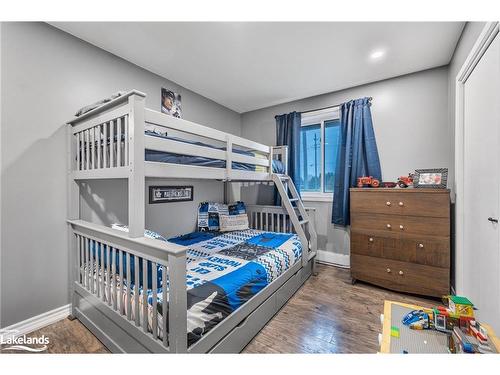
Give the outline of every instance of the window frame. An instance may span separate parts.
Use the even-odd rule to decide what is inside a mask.
[[[301,120],[301,128],[304,127],[320,124],[321,144],[321,163],[320,168],[321,172],[320,185],[320,192],[301,191],[301,196],[304,201],[331,202],[333,201],[333,192],[324,192],[324,188],[325,172],[324,168],[325,158],[325,122],[331,121],[340,120],[340,106],[333,107],[322,109],[315,111],[306,113],[302,113]]]

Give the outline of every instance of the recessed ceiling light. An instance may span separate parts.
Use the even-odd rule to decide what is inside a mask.
[[[385,50],[378,49],[380,50],[378,50],[373,51],[370,55],[370,59],[373,60],[378,60],[385,56],[386,53]]]

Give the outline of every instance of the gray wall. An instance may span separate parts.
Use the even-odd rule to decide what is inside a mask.
[[[348,100],[366,96],[373,97],[372,114],[382,168],[383,180],[393,181],[398,177],[419,168],[447,167],[453,170],[452,148],[453,140],[448,121],[448,67],[441,67],[353,88],[300,100],[242,114],[242,136],[260,142],[275,143],[275,115],[294,111],[302,111],[334,105]],[[333,226],[330,222],[332,203],[306,202],[306,206],[313,206],[317,208],[316,221],[318,233],[318,248],[342,254],[349,254],[349,237],[343,228]],[[269,203],[271,195],[269,186],[260,187],[259,203]],[[245,201],[255,201],[257,197],[255,192],[243,191],[242,196]]]
[[[134,88],[147,93],[146,106],[159,111],[161,86],[170,88],[182,94],[184,118],[235,134],[240,135],[240,115],[210,100],[47,25],[40,23],[2,23],[1,98],[1,202],[1,294],[0,326],[4,327],[68,303],[68,264],[66,226],[66,192],[65,121],[69,120],[78,108],[118,90]],[[98,183],[90,186],[82,204],[83,214],[93,218],[98,222],[126,221],[126,187],[123,182],[111,183]],[[180,203],[175,206],[161,205],[147,208],[147,224],[156,223],[154,229],[169,235],[167,228],[172,228],[172,234],[191,230],[194,226],[196,203]],[[195,183],[195,198],[221,200],[222,186],[214,182],[202,186]]]

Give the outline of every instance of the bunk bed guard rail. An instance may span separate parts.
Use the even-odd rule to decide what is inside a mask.
[[[285,167],[287,163],[287,150],[285,146],[272,147],[212,128],[145,108],[145,94],[134,90],[70,121],[71,135],[69,150],[70,164],[74,179],[125,178],[143,168],[145,176],[158,177],[188,178],[194,175],[200,178],[231,180],[269,180],[272,173],[273,159],[281,160]],[[145,157],[145,150],[149,150],[193,157],[200,157],[223,161],[226,168],[220,168],[148,161],[144,167]],[[181,137],[163,137],[145,136],[146,124],[183,134]],[[204,143],[182,142],[179,138],[188,140],[194,136],[216,144],[209,145]],[[251,171],[234,168],[233,163],[241,163],[253,167]]]
[[[106,313],[121,317],[121,327],[135,337],[142,337],[142,345],[154,352],[187,352],[187,335],[186,248],[174,244],[147,238],[129,238],[126,233],[79,220],[69,220],[73,233],[76,268],[74,284],[76,294],[87,300],[101,301]],[[78,318],[79,301],[73,300]],[[142,331],[142,335],[138,335],[138,331]]]

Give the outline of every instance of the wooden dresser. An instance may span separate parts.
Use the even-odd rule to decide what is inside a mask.
[[[448,189],[426,189],[352,188],[350,192],[351,228],[351,274],[353,281],[361,280],[394,290],[424,295],[440,297],[450,292],[450,194]]]

